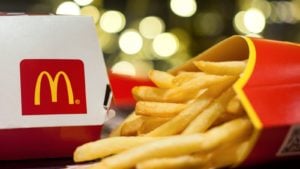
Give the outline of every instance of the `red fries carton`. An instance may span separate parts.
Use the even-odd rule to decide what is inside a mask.
[[[181,66],[177,67],[169,72],[174,73],[180,70],[192,71],[198,69],[191,63],[196,60],[218,61],[235,60],[243,60],[248,59],[247,67],[244,72],[234,86],[234,88],[254,126],[255,130],[249,142],[250,148],[248,154],[241,158],[241,164],[255,164],[268,162],[273,160],[284,159],[291,157],[295,157],[300,155],[300,87],[300,46],[297,44],[286,42],[239,36],[233,36],[217,44],[193,59]]]
[[[105,106],[108,102],[107,92],[108,81],[103,57],[100,50],[94,25],[92,18],[80,16],[60,16],[50,15],[38,16],[14,15],[14,16],[0,16],[0,76],[1,80],[0,89],[0,150],[0,160],[57,157],[71,156],[76,147],[89,141],[99,139],[101,126],[105,120],[107,111]]]

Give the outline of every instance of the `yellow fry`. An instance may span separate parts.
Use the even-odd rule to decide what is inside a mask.
[[[145,117],[143,122],[141,126],[138,130],[138,135],[142,135],[147,133],[160,126],[166,122],[170,120],[170,117],[165,118],[155,117]]]
[[[103,139],[96,141],[87,143],[80,146],[76,148],[76,149],[73,156],[75,162],[80,162],[98,159],[98,158],[102,158],[113,154],[119,153],[123,151],[139,145],[143,144],[160,139],[159,137],[113,137],[109,138]]]
[[[168,102],[164,96],[167,90],[155,87],[147,86],[137,86],[132,88],[132,93],[136,101],[137,100],[153,101],[162,102]]]
[[[224,143],[235,141],[250,135],[251,129],[252,131],[252,126],[249,120],[245,118],[240,118],[226,123],[218,127],[213,128],[204,134],[199,134],[171,136],[160,140],[151,142],[141,145],[120,153],[113,156],[108,157],[104,159],[100,162],[93,165],[90,169],[128,169],[134,167],[138,163],[147,160],[157,158],[176,157],[174,156],[187,155],[193,153],[199,152],[206,153],[210,153]]]
[[[112,131],[111,132],[109,135],[109,137],[112,137],[121,136],[121,129],[124,124],[129,121],[136,119],[138,116],[136,116],[136,115],[134,112],[130,114],[125,118],[126,119],[122,121],[124,122],[122,122]]]
[[[180,72],[179,74],[175,76],[173,80],[173,84],[177,86],[180,86],[185,83],[200,76],[202,76],[205,74],[202,72]]]
[[[227,108],[226,108],[228,113],[237,114],[242,114],[244,111],[243,107],[240,101],[237,96],[236,94],[234,97],[232,97],[228,103]]]
[[[155,70],[151,70],[150,72],[149,70],[148,76],[150,79],[157,87],[162,88],[170,88],[174,86],[173,83],[174,76],[166,72]]]
[[[121,136],[136,136],[139,128],[140,128],[143,122],[143,120],[142,116],[135,116],[137,117],[132,120],[126,122],[122,125],[120,133],[121,133]]]
[[[137,101],[138,100],[152,101],[161,102],[185,102],[191,99],[195,98],[200,90],[208,87],[215,84],[219,84],[229,79],[232,79],[232,76],[226,76],[208,75],[206,74],[202,76],[194,79],[188,82],[187,82],[180,86],[168,89],[164,89],[146,86],[133,87],[132,91],[133,95]]]
[[[223,123],[234,119],[239,118],[245,115],[245,111],[243,114],[232,114],[225,112],[227,113],[222,113],[215,121],[212,125],[211,127],[213,127],[219,125]]]
[[[163,158],[159,158],[147,160],[137,164],[136,169],[188,169],[198,169],[204,164],[205,160],[198,156],[187,155],[183,156],[175,157]]]
[[[248,151],[250,147],[249,146],[249,140],[245,140],[245,141],[235,143],[225,146],[224,146],[211,154],[209,161],[210,162],[205,165],[204,169],[219,168],[230,167],[230,168],[236,165],[242,161],[247,154],[246,154]]]
[[[218,148],[220,145],[233,142],[237,142],[242,141],[249,137],[251,135],[253,127],[250,121],[247,117],[242,117],[244,118],[238,118],[227,122],[217,127],[215,127],[209,130],[205,133],[205,139],[202,145],[204,148],[201,153],[205,153],[205,151],[211,151],[214,149]]]
[[[169,121],[165,123],[159,127],[148,133],[147,136],[165,136],[177,134],[183,131],[190,122],[212,102],[215,97],[216,97],[230,86],[230,85],[237,79],[232,77],[230,78],[229,78],[221,84],[214,86],[211,87],[206,91],[196,100],[188,106],[182,111],[177,115]]]
[[[242,73],[246,66],[247,62],[245,61],[227,61],[219,62],[201,61],[194,61],[195,66],[197,67],[204,72],[211,74],[222,75],[238,75]]]
[[[152,143],[144,144],[115,155],[108,157],[104,159],[100,162],[92,166],[91,169],[117,169],[121,168],[124,169],[128,169],[134,167],[137,163],[154,158],[171,157],[190,154],[198,151],[194,147],[199,147],[199,143],[203,140],[203,136],[200,134],[196,134],[194,135],[189,135],[183,136],[183,135],[167,137],[158,141],[153,141]]]
[[[197,94],[200,90],[208,87],[215,84],[220,84],[227,80],[233,78],[230,76],[223,76],[211,75],[203,74],[203,76],[200,76],[187,82],[180,86],[172,88],[166,91],[165,97],[169,98],[170,101],[175,102],[183,102],[188,100],[189,99],[194,98],[189,96],[197,96]]]
[[[222,113],[225,113],[228,100],[235,94],[232,88],[231,88],[226,91],[220,96],[206,109],[197,116],[187,127],[183,132],[183,134],[189,134],[193,133],[202,132],[206,131],[218,118]]]
[[[139,101],[136,103],[135,112],[138,115],[148,116],[163,117],[172,117],[179,113],[181,111],[187,106],[186,104],[174,103],[153,102],[151,102],[143,101]]]

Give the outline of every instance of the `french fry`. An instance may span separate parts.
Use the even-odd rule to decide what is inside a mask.
[[[102,158],[113,154],[119,153],[123,151],[139,145],[143,144],[160,139],[162,139],[158,137],[113,137],[105,139],[104,139],[84,144],[76,148],[76,149],[73,156],[75,162],[80,162],[98,159],[98,158]]]
[[[206,75],[208,74],[201,76],[191,80],[192,81],[187,82],[180,86],[169,89],[166,93],[165,97],[170,98],[167,100],[170,100],[172,102],[183,102],[193,98],[189,96],[197,96],[198,91],[199,91],[204,88],[206,88],[212,85],[222,83],[228,79],[233,78],[230,76],[224,76]]]
[[[137,101],[134,112],[130,115],[111,133],[110,138],[88,143],[78,147],[74,153],[74,161],[78,162],[94,160],[101,158],[103,159],[87,168],[92,169],[181,169],[186,168],[209,169],[214,169],[233,166],[242,161],[250,149],[249,139],[252,134],[253,127],[246,114],[240,101],[234,91],[232,86],[243,71],[246,65],[247,60],[239,61],[224,61],[220,62],[200,61],[191,60],[185,68],[194,72],[187,72],[176,69],[177,76],[166,72],[155,70],[150,71],[148,76],[157,87],[143,86],[137,86],[132,89],[132,94]]]
[[[228,103],[227,108],[226,108],[228,113],[237,114],[242,114],[243,112],[244,111],[240,101],[237,96],[236,94],[234,97],[232,97]]]
[[[194,61],[195,66],[197,67],[204,72],[211,74],[222,75],[237,75],[241,74],[246,66],[246,61],[228,61],[218,62],[200,61]]]
[[[241,116],[245,116],[246,113],[244,112],[241,114],[233,114],[227,112],[220,114],[220,115],[215,121],[212,125],[211,127],[214,127],[224,123],[225,122],[238,118],[243,117]]]
[[[231,143],[230,145],[224,146],[221,148],[212,153],[210,156],[209,162],[203,168],[203,169],[220,168],[228,167],[232,167],[242,161],[246,154],[248,149],[249,149],[250,143],[249,145],[249,140],[243,140],[243,141],[235,143]]]
[[[160,126],[166,122],[170,120],[170,117],[165,118],[155,117],[146,117],[148,118],[144,118],[144,120],[141,126],[138,130],[138,135],[143,135],[147,133]]]
[[[173,117],[181,111],[187,106],[186,104],[176,103],[171,103],[155,102],[139,101],[136,103],[135,112],[138,115],[148,116],[161,117]]]
[[[160,158],[147,160],[137,164],[137,169],[188,169],[198,169],[205,163],[205,159],[202,158],[198,156],[186,155],[184,156],[174,157],[164,158]]]
[[[133,136],[137,135],[138,130],[141,126],[143,122],[143,117],[141,116],[136,116],[135,118],[129,121],[125,122],[122,126],[120,130],[121,136]]]
[[[138,163],[142,161],[158,158],[165,157],[171,157],[183,155],[187,155],[193,153],[199,152],[206,153],[211,152],[217,148],[221,143],[226,142],[234,142],[249,136],[252,130],[252,126],[249,120],[245,118],[239,118],[226,123],[220,126],[214,128],[210,130],[204,134],[180,135],[176,136],[171,136],[166,138],[141,145],[128,150],[116,155],[108,157],[104,159],[100,162],[93,165],[90,169],[128,169],[134,167]]]
[[[234,96],[234,92],[232,88],[231,88],[226,91],[220,96],[206,109],[197,116],[187,127],[183,132],[183,134],[189,134],[193,133],[202,132],[206,131],[218,118],[222,113],[225,113],[228,100],[233,96]]]
[[[218,96],[218,95],[229,87],[236,79],[235,77],[230,77],[232,78],[229,78],[220,85],[214,86],[211,87],[200,96],[197,100],[192,103],[176,116],[169,121],[165,123],[159,127],[148,133],[147,136],[165,136],[177,134],[183,131],[188,124],[201,112],[212,102],[214,98]]]
[[[154,101],[159,102],[174,102],[176,103],[181,102],[185,102],[196,97],[200,89],[206,88],[212,85],[217,84],[223,83],[225,81],[232,78],[232,76],[222,76],[210,75],[206,75],[194,79],[180,86],[168,89],[164,89],[146,86],[133,87],[132,91],[133,95],[136,99],[137,100]]]
[[[156,158],[165,157],[170,157],[189,154],[190,153],[195,152],[194,147],[198,146],[197,143],[201,142],[203,138],[202,134],[196,134],[194,135],[187,135],[185,136],[181,135],[177,136],[173,136],[162,139],[158,142],[154,142],[142,145],[129,150],[104,159],[98,163],[92,166],[91,169],[120,169],[118,168],[127,169],[135,166],[138,162]]]
[[[160,88],[170,88],[174,86],[173,82],[174,76],[166,72],[155,70],[151,70],[150,72],[149,70],[148,76],[155,85]]]
[[[183,85],[185,83],[190,81],[191,80],[204,75],[204,73],[202,72],[181,72],[176,76],[174,77],[173,82],[174,85],[179,86]]]
[[[217,127],[215,127],[211,129],[205,133],[206,137],[205,141],[204,141],[202,146],[206,148],[201,151],[203,152],[217,148],[221,143],[239,142],[240,141],[244,140],[250,136],[252,132],[253,127],[251,123],[248,118],[244,117],[242,118],[238,118],[225,123]]]
[[[148,101],[165,102],[171,102],[164,97],[167,90],[168,89],[163,89],[155,87],[145,86],[140,86],[136,87],[133,87],[132,89],[132,93],[135,99],[139,101],[142,100]]]
[[[132,113],[128,115],[122,123],[120,123],[114,130],[113,129],[109,135],[109,137],[112,137],[121,136],[121,130],[124,124],[128,122],[129,121],[136,119],[138,116],[136,116],[136,115],[133,111]]]

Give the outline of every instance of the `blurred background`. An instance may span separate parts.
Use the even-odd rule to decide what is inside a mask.
[[[96,28],[100,45],[104,55],[107,68],[115,74],[121,74],[135,77],[146,77],[149,69],[167,70],[183,63],[192,57],[197,55],[222,40],[234,35],[243,35],[269,39],[296,42],[300,42],[300,0],[197,0],[0,0],[0,12],[22,12],[36,14],[85,15],[92,17]],[[276,163],[261,168],[292,168],[298,161],[288,164],[279,165]],[[106,126],[104,130],[106,134],[117,124],[124,118],[115,119],[116,123],[111,126]],[[127,106],[132,103],[133,97],[128,100],[121,100],[120,103]],[[128,79],[125,79],[123,84],[119,86],[123,98],[124,89],[120,87],[128,85]],[[116,79],[122,82],[122,79]],[[122,116],[126,116],[125,112]]]
[[[48,13],[57,14],[80,15],[85,15],[92,16],[96,27],[100,44],[104,54],[106,63],[108,67],[112,72],[135,76],[144,77],[150,69],[166,70],[182,63],[188,59],[200,53],[220,41],[233,35],[237,34],[279,40],[295,42],[300,42],[300,0],[281,1],[275,0],[212,0],[208,1],[194,0],[93,0],[75,0],[71,1],[59,0],[0,0],[0,11],[5,12]]]

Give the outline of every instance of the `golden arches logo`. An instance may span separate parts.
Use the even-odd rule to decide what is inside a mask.
[[[57,72],[53,80],[53,77],[46,71],[42,71],[38,76],[35,87],[34,100],[34,105],[40,105],[40,98],[41,88],[42,78],[45,76],[48,80],[50,88],[51,94],[51,101],[53,102],[57,102],[57,95],[58,83],[61,76],[64,80],[67,88],[68,99],[68,103],[70,104],[74,104],[74,99],[72,86],[69,78],[67,74],[63,71],[61,71]]]

